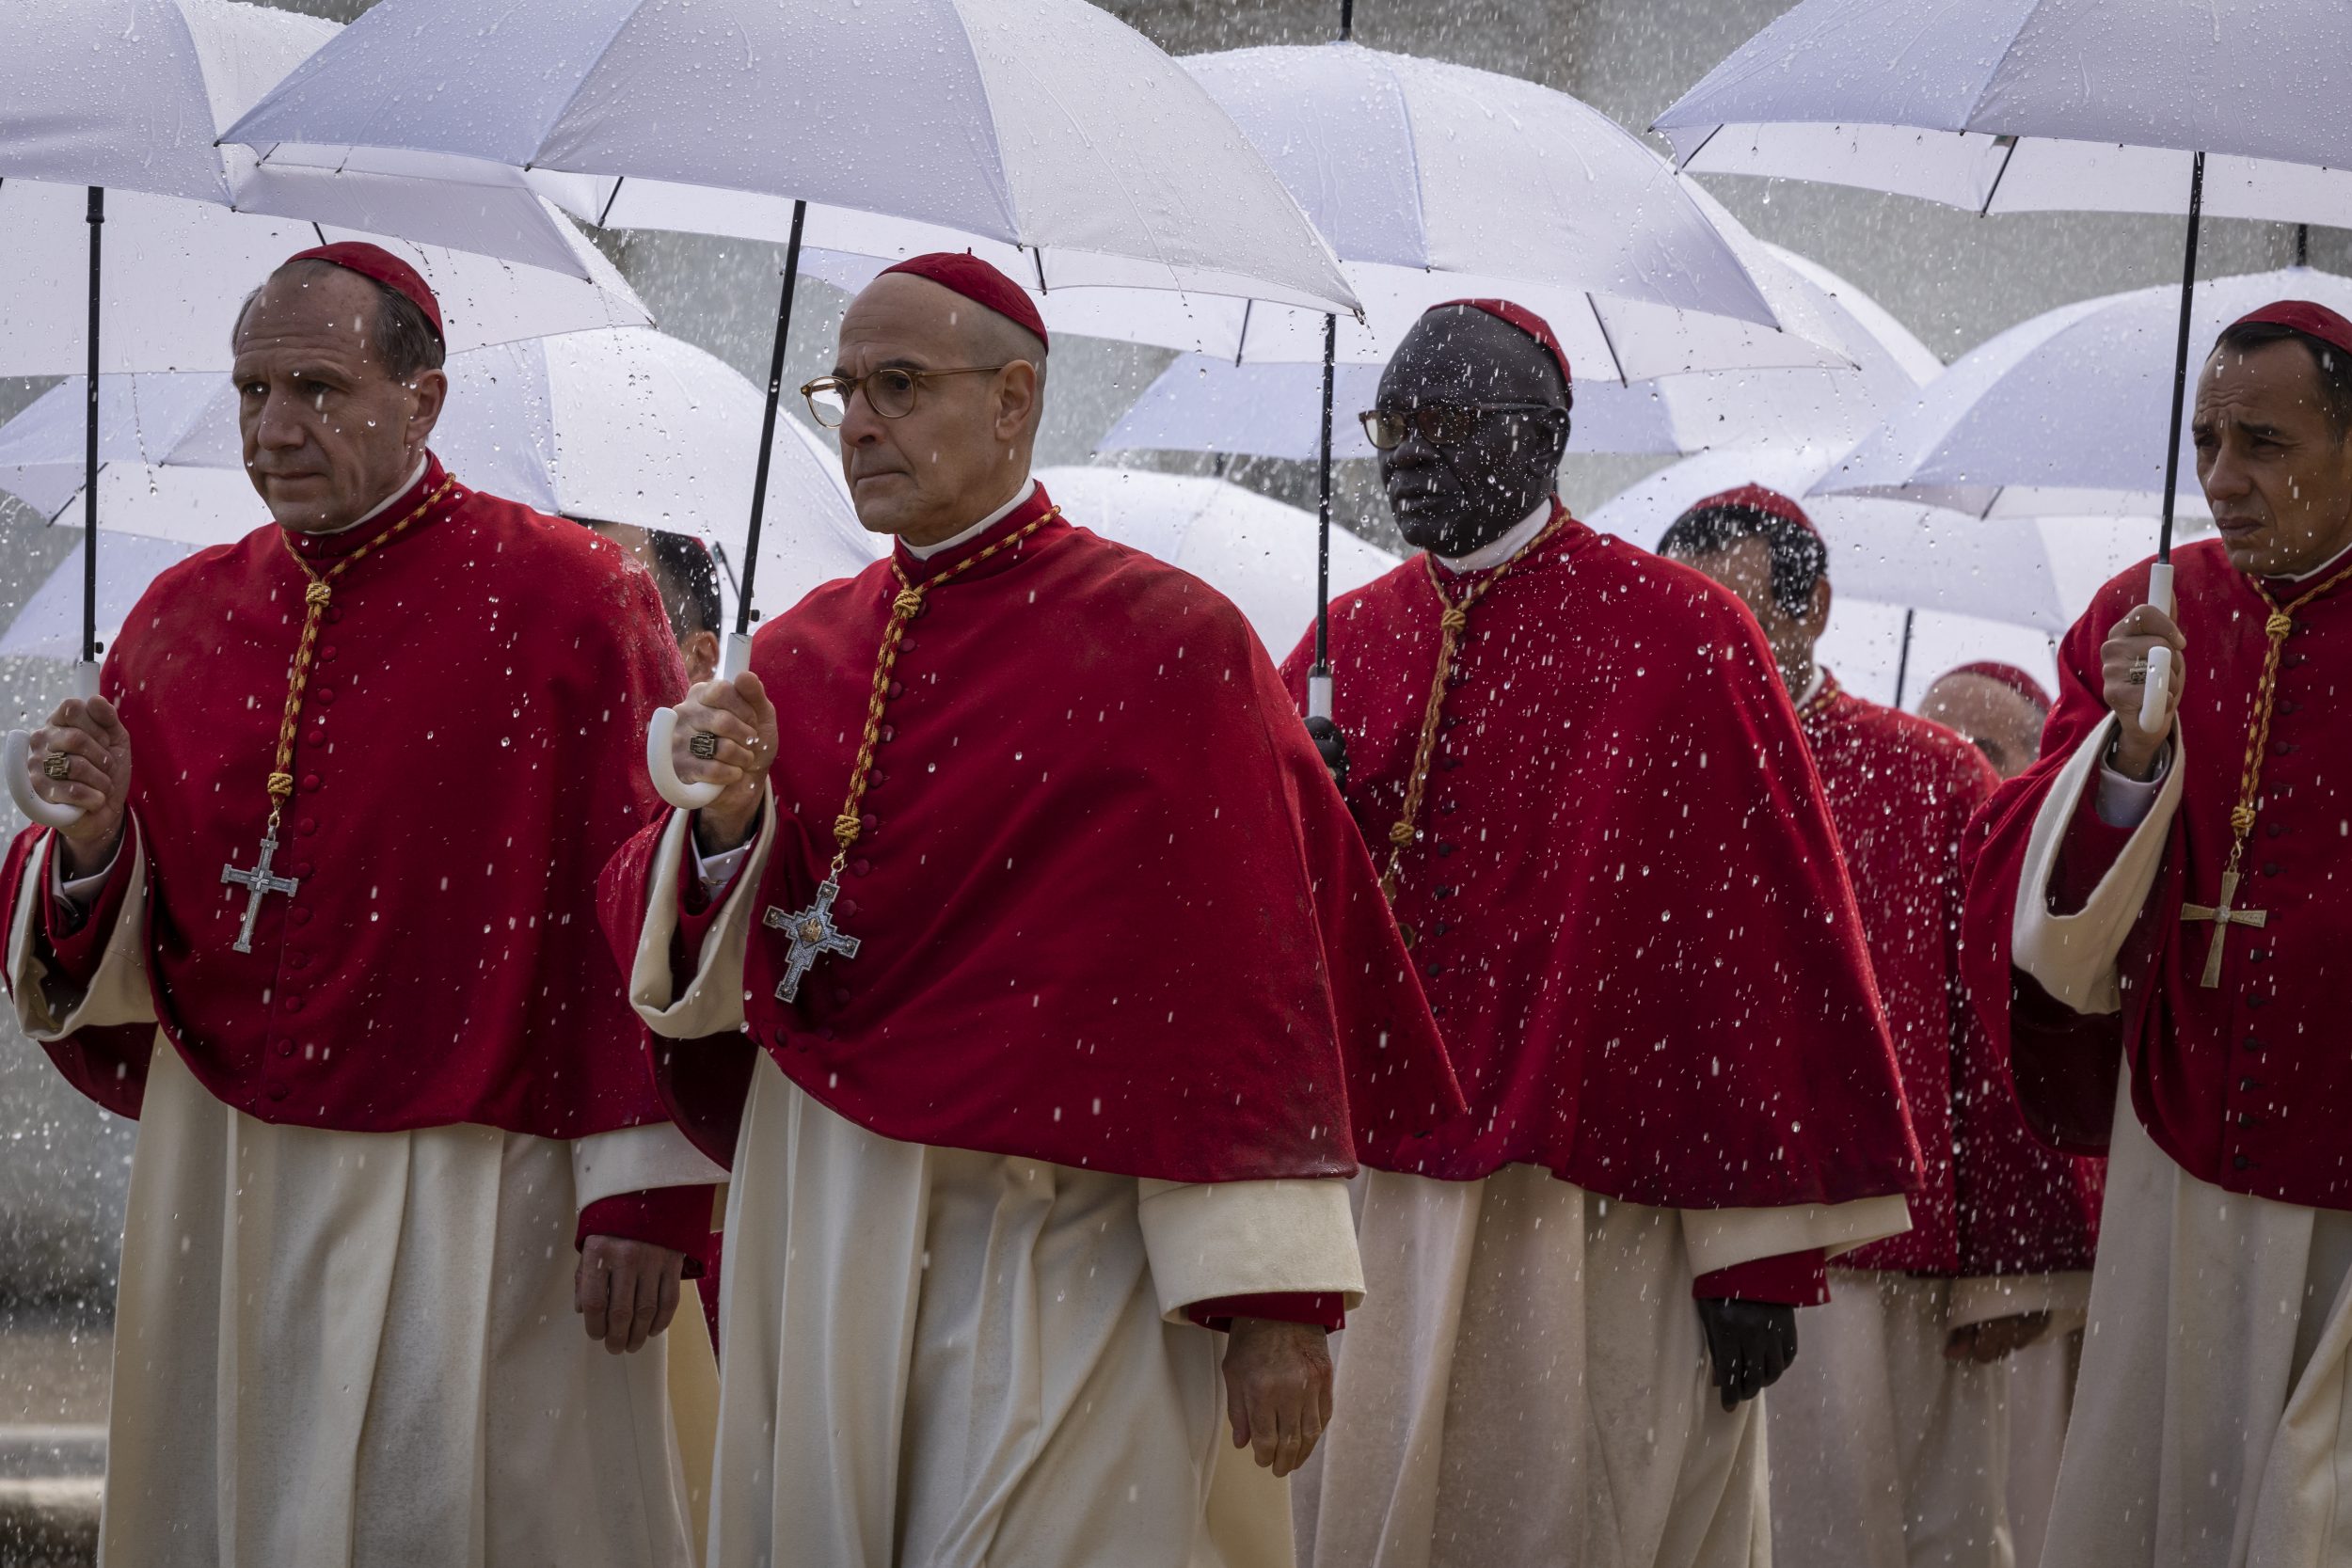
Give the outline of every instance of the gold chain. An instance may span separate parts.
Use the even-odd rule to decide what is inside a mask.
[[[1459,638],[1467,626],[1469,610],[1515,566],[1549,540],[1565,519],[1565,510],[1519,551],[1484,578],[1472,585],[1458,602],[1449,600],[1432,556],[1422,557],[1434,594],[1444,608],[1439,620],[1440,638],[1434,676],[1424,709],[1413,764],[1407,777],[1406,797],[1400,816],[1389,831],[1390,851],[1381,880],[1384,895],[1393,900],[1404,852],[1417,838],[1417,826],[1440,721],[1447,682],[1453,672]]]
[[[848,853],[862,833],[860,808],[873,766],[890,681],[906,625],[922,613],[930,592],[1003,551],[1018,545],[1061,514],[1057,505],[1025,526],[921,584],[911,583],[902,565],[893,560],[893,570],[898,583],[879,651],[865,728],[845,801],[833,828],[838,849],[831,864],[830,877],[837,880],[846,864]]]
[[[294,783],[290,768],[302,702],[310,671],[319,624],[332,596],[332,582],[350,567],[408,529],[444,498],[455,484],[454,478],[448,478],[396,524],[336,562],[324,574],[317,573],[296,551],[289,532],[280,530],[280,539],[288,554],[308,579],[305,593],[306,617],[292,669],[273,767],[266,783],[271,807],[267,833],[274,838],[285,800],[292,792]]]
[[[2243,853],[2256,819],[2265,752],[2267,749],[2284,641],[2294,628],[2294,610],[2281,607],[2262,580],[2249,575],[2248,579],[2269,611],[2265,629],[2266,641],[2265,660],[2258,684],[2242,771],[2240,798],[2230,816],[2233,837],[2224,874],[2233,879],[2239,873]],[[2352,565],[2347,565],[2299,599],[2295,608],[2303,609],[2352,577]]]

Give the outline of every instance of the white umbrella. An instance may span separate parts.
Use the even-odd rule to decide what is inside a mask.
[[[1317,570],[1315,519],[1308,513],[1219,479],[1099,467],[1040,468],[1037,480],[1080,524],[1200,577],[1239,607],[1274,659],[1284,657],[1314,618]],[[1336,591],[1344,593],[1374,579],[1397,564],[1396,557],[1342,531],[1333,538],[1330,571]]]
[[[1805,0],[1735,52],[1657,120],[1688,168],[1799,177],[1911,193],[1984,212],[2020,208],[2186,213],[2187,223],[2159,540],[2149,601],[2171,609],[2170,548],[2201,213],[2299,222],[2352,223],[2352,110],[2341,87],[2339,65],[2352,51],[2352,12],[2338,0]],[[2170,650],[2151,654],[2142,721],[2152,725],[2169,702]]]
[[[1995,657],[2050,673],[2049,641],[2070,625],[2098,587],[2144,553],[2145,518],[2003,518],[1981,522],[1924,506],[1883,499],[1834,496],[1806,498],[1803,503],[1830,548],[1829,573],[1840,604],[1868,608],[1836,616],[1821,655],[1844,670],[1850,685],[1887,676],[1884,689],[1900,706],[1914,658],[1934,657],[1947,664]],[[1632,485],[1591,515],[1591,525],[1651,549],[1683,510],[1707,496],[1753,482],[1799,497],[1830,463],[1832,452],[1819,448],[1711,451],[1688,458]]]
[[[1842,369],[1791,369],[1690,373],[1637,382],[1577,379],[1570,451],[1684,453],[1726,446],[1848,446],[1941,371],[1940,362],[1907,329],[1861,292],[1818,264],[1776,246],[1761,246],[1756,274],[1770,297],[1803,300],[1807,313],[1823,324],[1827,344],[1851,362]],[[1101,440],[1101,450],[1210,451],[1311,461],[1320,451],[1319,368],[1306,364],[1233,363],[1193,354],[1171,363]],[[1370,458],[1375,452],[1351,415],[1373,405],[1382,367],[1342,363],[1335,368],[1333,458]]]
[[[1963,356],[1867,436],[1819,482],[1820,493],[1906,499],[1989,517],[2082,514],[2153,515],[2161,507],[2168,452],[2166,431],[2178,295],[2160,286],[2076,302],[2015,325]],[[2231,321],[2280,297],[2309,298],[2352,313],[2352,279],[2301,267],[2209,280],[2197,292],[2191,334],[2208,342]],[[2194,482],[2181,483],[2175,504],[2194,515],[2208,511]]]
[[[384,0],[288,77],[228,134],[276,163],[513,182],[541,170],[597,222],[784,238],[787,250],[750,530],[755,546],[722,673],[746,666],[762,501],[802,243],[889,255],[914,224],[948,231],[927,248],[972,248],[1042,286],[1104,284],[1242,295],[1353,312],[1356,304],[1327,246],[1234,126],[1179,67],[1140,35],[1082,0],[864,0],[850,8],[747,0],[511,0],[487,13],[473,0]],[[701,806],[717,792],[675,780],[660,714],[647,753],[657,785],[679,807]],[[434,66],[420,69],[420,40],[431,40]]]
[[[480,349],[452,357],[450,398],[433,445],[465,483],[551,513],[689,533],[711,545],[730,572],[741,569],[752,452],[761,419],[758,388],[704,350],[645,328],[575,333]],[[102,497],[107,528],[197,544],[225,543],[249,532],[264,515],[242,467],[234,389],[220,375],[180,373],[103,378]],[[761,566],[796,597],[819,582],[859,570],[877,557],[872,539],[854,520],[830,453],[807,438],[787,442],[770,471],[769,504],[783,524],[763,537]],[[77,377],[49,391],[0,429],[0,485],[54,518],[72,505],[82,484],[79,417],[85,395]]]
[[[83,550],[79,542],[33,594],[0,636],[0,656],[32,657],[68,661],[78,658],[82,645]],[[102,648],[118,635],[121,624],[156,576],[203,547],[187,542],[116,532],[108,541],[106,574],[101,581],[98,601],[98,624]]]

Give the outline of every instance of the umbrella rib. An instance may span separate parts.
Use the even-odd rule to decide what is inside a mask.
[[[609,215],[622,187],[626,182],[627,176],[615,177],[613,187],[599,214],[596,223],[598,230],[605,228]]]
[[[1587,306],[1616,372],[1616,378],[1622,387],[1629,389],[1629,380],[1608,328],[1597,301],[1588,290],[1586,293]]]
[[[2011,136],[2002,163],[1979,208],[1979,216],[1986,216],[2018,147],[2022,143],[2023,137]]]
[[[1243,364],[1246,353],[1247,337],[1251,322],[1251,316],[1254,306],[1254,298],[1244,297],[1244,311],[1234,351],[1233,363],[1237,369]]]
[[[1724,127],[1720,123],[1708,131],[1704,138],[1693,148],[1689,155],[1679,160],[1676,166],[1677,171],[1687,171],[1691,166]]]

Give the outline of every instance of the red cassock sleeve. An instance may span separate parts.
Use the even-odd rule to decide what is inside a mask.
[[[123,839],[94,905],[80,913],[48,892],[55,844],[49,830],[30,826],[16,835],[0,873],[8,901],[0,909],[14,911],[27,877],[43,889],[35,905],[36,926],[31,937],[40,954],[56,972],[82,985],[89,980],[118,921],[130,888],[140,830],[135,811],[127,814]],[[135,1117],[141,1102],[155,1030],[151,1023],[83,1028],[63,1039],[42,1042],[42,1050],[73,1086],[114,1115]]]

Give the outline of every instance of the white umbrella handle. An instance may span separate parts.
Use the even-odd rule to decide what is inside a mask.
[[[2169,704],[2175,653],[2169,645],[2151,649],[2138,722],[2142,731],[2153,733],[2164,719]],[[2148,602],[2169,617],[2174,612],[2173,569],[2169,562],[2152,564]]]
[[[1308,717],[1328,720],[1333,717],[1333,677],[1327,673],[1310,675],[1308,685]]]
[[[6,768],[9,794],[22,813],[36,825],[55,830],[72,826],[86,815],[83,807],[46,800],[33,790],[28,771],[30,733],[23,729],[11,729],[0,744],[0,768]],[[97,694],[99,667],[90,661],[74,662],[74,695],[87,699]]]
[[[671,760],[676,716],[673,707],[658,708],[649,721],[646,742],[646,765],[658,793],[675,809],[692,812],[711,803],[723,792],[716,784],[690,784],[679,778]],[[749,634],[737,633],[726,636],[717,679],[730,681],[749,667],[751,641]]]

